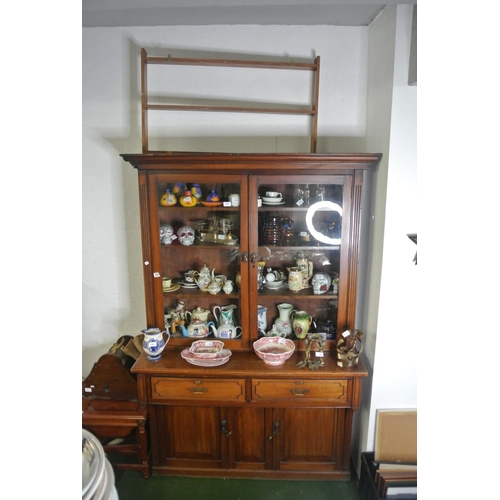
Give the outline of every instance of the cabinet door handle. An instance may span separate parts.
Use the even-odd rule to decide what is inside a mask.
[[[202,394],[206,392],[207,392],[208,389],[206,388],[195,387],[188,389],[194,394]]]
[[[278,435],[280,424],[279,422],[275,422],[273,426],[273,431],[272,435],[268,438],[270,442],[274,437],[275,437]]]
[[[248,253],[243,253],[241,257],[241,261],[244,263],[248,262]]]
[[[254,268],[255,266],[256,261],[257,259],[257,254],[253,253],[251,255],[251,263]]]
[[[290,392],[295,396],[303,396],[309,392],[309,390],[305,389],[290,389]]]
[[[227,420],[222,420],[221,423],[221,433],[225,434],[227,436],[225,437],[229,437],[231,434],[232,436],[233,431],[228,431],[227,426]]]

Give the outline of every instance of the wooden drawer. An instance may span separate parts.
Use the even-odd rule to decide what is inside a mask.
[[[239,401],[244,402],[245,398],[245,379],[217,379],[195,378],[157,377],[151,377],[151,396],[152,400],[181,400],[198,401],[217,400],[222,402],[233,401]]]
[[[334,402],[346,403],[348,400],[348,380],[284,380],[252,379],[252,401],[261,401],[269,399],[278,400],[288,399],[303,400],[326,400]]]

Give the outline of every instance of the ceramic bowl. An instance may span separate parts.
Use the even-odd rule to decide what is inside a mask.
[[[277,366],[282,364],[291,357],[295,349],[295,343],[289,339],[277,337],[263,337],[253,343],[254,350],[258,357],[262,359],[267,364],[273,366]]]
[[[192,343],[191,347],[189,349],[190,353],[191,353],[198,358],[203,359],[210,359],[214,358],[223,350],[224,342],[216,340],[214,341],[200,340]]]

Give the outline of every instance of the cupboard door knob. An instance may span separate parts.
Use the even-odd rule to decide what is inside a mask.
[[[278,435],[280,424],[279,422],[275,422],[273,426],[273,431],[272,435],[268,438],[270,442],[274,437],[275,437]]]
[[[241,257],[241,261],[244,263],[248,262],[248,255],[247,253],[243,253]]]
[[[252,255],[251,253],[251,262],[254,267],[255,267],[255,263],[257,259],[257,254],[253,253]]]
[[[221,433],[225,434],[227,436],[225,437],[229,437],[231,434],[232,436],[233,431],[228,431],[227,426],[227,420],[222,420],[221,423]]]

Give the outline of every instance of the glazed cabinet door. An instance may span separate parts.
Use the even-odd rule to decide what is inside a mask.
[[[230,349],[238,349],[248,346],[248,335],[245,327],[248,323],[248,296],[246,292],[248,280],[248,217],[246,209],[247,199],[247,177],[241,175],[181,174],[170,174],[150,173],[148,177],[147,204],[150,219],[147,223],[146,249],[151,248],[151,264],[145,267],[150,286],[146,285],[146,301],[153,304],[148,308],[148,326],[167,327],[171,335],[169,346],[190,346],[193,340],[215,335],[225,342],[225,346]],[[235,328],[218,328],[227,319]]]
[[[297,341],[298,348],[303,348],[303,339],[311,332],[319,332],[330,345],[345,329],[354,327],[356,277],[352,274],[358,262],[349,254],[358,229],[351,226],[355,218],[353,200],[355,182],[353,175],[259,175],[251,178],[249,198],[260,196],[262,205],[251,212],[250,221],[250,256],[256,256],[256,264],[250,267],[250,278],[251,296],[250,309],[256,319],[258,336],[273,332]]]

